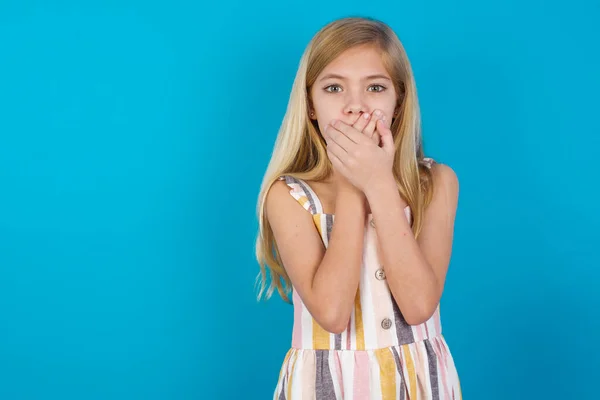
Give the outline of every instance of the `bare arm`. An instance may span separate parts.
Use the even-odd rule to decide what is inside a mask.
[[[414,236],[404,213],[405,203],[399,194],[392,177],[388,177],[383,181],[373,185],[366,194],[374,217],[383,265],[390,289],[404,317],[409,324],[416,325],[427,321],[435,311],[441,298],[452,249],[454,223],[458,200],[458,180],[452,168],[442,164],[435,164],[432,168],[434,179],[434,192],[432,200],[425,213],[423,229],[417,241]]]
[[[295,289],[310,313],[320,326],[331,333],[341,333],[346,327],[353,308],[360,278],[366,213],[365,209],[364,198],[352,191],[341,190],[336,197],[336,212],[335,221],[327,249],[326,250],[313,221],[312,215],[308,212],[290,195],[288,186],[283,181],[277,181],[272,186],[266,200],[266,211],[284,267]]]

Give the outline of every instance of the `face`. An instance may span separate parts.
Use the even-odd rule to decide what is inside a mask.
[[[336,119],[351,125],[365,112],[371,113],[376,110],[381,110],[386,118],[386,126],[390,125],[397,103],[397,97],[393,83],[383,64],[381,54],[377,47],[369,45],[355,47],[347,50],[341,54],[326,67],[317,78],[310,91],[311,99],[311,110],[315,114],[310,118],[317,121],[320,131],[324,132],[327,124]]]

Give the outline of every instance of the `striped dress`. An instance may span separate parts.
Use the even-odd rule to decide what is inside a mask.
[[[453,359],[442,333],[439,306],[431,318],[420,325],[412,326],[405,321],[389,289],[377,251],[377,240],[375,224],[370,214],[366,224],[360,281],[352,313],[346,330],[339,334],[329,333],[315,321],[297,293],[293,291],[294,318],[291,347],[285,356],[273,398],[277,400],[387,400],[462,399],[458,376]],[[327,248],[335,215],[324,213],[320,200],[305,181],[284,175],[280,180],[284,180],[290,188],[291,195],[310,213]],[[430,168],[434,161],[428,157],[425,161]],[[410,208],[406,207],[405,213],[410,222]]]

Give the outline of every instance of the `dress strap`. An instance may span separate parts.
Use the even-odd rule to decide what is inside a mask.
[[[323,207],[318,197],[311,187],[303,180],[290,176],[285,175],[278,178],[278,180],[284,180],[286,184],[290,187],[290,194],[307,210],[312,214],[319,214],[323,213]]]
[[[426,157],[422,159],[422,163],[428,168],[431,169],[431,168],[436,162],[433,158],[427,157]]]

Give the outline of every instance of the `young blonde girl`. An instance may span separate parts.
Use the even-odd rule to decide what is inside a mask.
[[[459,379],[449,348],[442,334],[439,305],[450,260],[458,195],[458,180],[452,169],[425,156],[422,144],[419,107],[413,74],[405,50],[394,32],[383,22],[366,18],[345,18],[330,23],[319,31],[307,46],[294,81],[288,107],[261,188],[258,205],[259,231],[256,250],[261,269],[262,284],[259,296],[269,298],[275,290],[286,300],[293,302],[294,314],[291,347],[284,358],[273,399],[354,399],[461,399]]]

